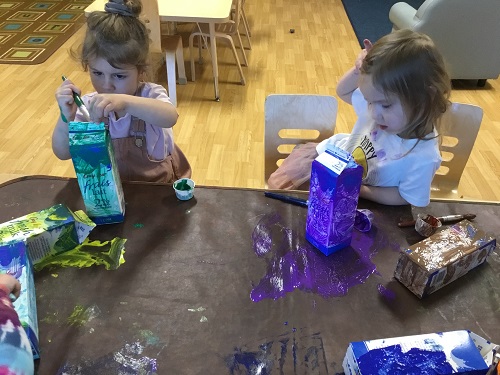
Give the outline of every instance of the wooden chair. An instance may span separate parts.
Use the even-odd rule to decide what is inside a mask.
[[[238,29],[241,19],[240,13],[241,11],[241,4],[242,0],[232,0],[235,7],[234,19],[221,23],[215,25],[215,33],[217,38],[221,38],[229,42],[241,77],[241,84],[245,85],[246,83],[242,68],[238,56],[233,39],[234,35],[238,39],[239,45],[241,49],[243,58],[243,65],[248,67],[248,61],[246,55]],[[205,43],[210,36],[208,24],[197,24],[191,33],[189,39],[191,70],[191,78],[193,82],[195,79],[195,75],[193,45],[194,36],[198,36],[199,61],[202,61],[201,53],[202,45],[202,38]]]
[[[298,144],[309,142],[319,142],[333,135],[335,126],[338,106],[337,99],[331,96],[300,94],[274,94],[267,97],[265,103],[265,154],[264,177],[266,184],[269,177],[293,149]]]
[[[183,54],[183,49],[182,40],[180,35],[162,35],[157,0],[142,0],[143,8],[141,14],[141,18],[145,24],[150,34],[151,43],[150,50],[152,61],[153,72],[156,73],[159,61],[166,63],[168,94],[173,104],[177,107],[176,82],[176,67],[179,79],[179,84],[187,84],[187,79],[185,69]],[[165,56],[163,61],[163,53]]]
[[[440,121],[440,129],[443,139],[440,147],[443,160],[441,166],[434,177],[431,186],[431,198],[460,198],[458,187],[462,174],[474,145],[480,126],[482,120],[483,112],[482,108],[470,104],[456,103],[452,103],[450,107],[443,115]]]

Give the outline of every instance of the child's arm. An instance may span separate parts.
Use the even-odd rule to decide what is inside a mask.
[[[73,96],[73,92],[80,94],[80,89],[73,84],[70,80],[66,80],[60,85],[56,91],[55,96],[61,112],[53,132],[52,139],[52,148],[55,155],[62,160],[70,159],[71,157],[69,149],[69,135],[68,124],[64,122],[63,117],[68,122],[74,120],[77,112],[77,106],[74,101]]]
[[[410,204],[403,198],[402,198],[399,192],[398,187],[381,187],[365,185],[361,185],[360,193],[360,197],[379,203],[387,205],[405,205]]]
[[[337,85],[336,92],[339,97],[344,101],[352,105],[352,99],[351,101],[352,94],[358,87],[358,81],[360,70],[363,60],[370,49],[371,49],[372,45],[369,40],[365,39],[364,44],[365,48],[360,52],[355,62],[355,66],[345,73],[343,77],[339,81]]]
[[[178,114],[176,108],[170,103],[155,99],[122,94],[96,94],[90,101],[89,106],[89,110],[92,120],[99,121],[104,118],[108,118],[109,114],[114,111],[119,117],[123,117],[127,113],[157,127],[168,128],[173,126],[177,122]]]

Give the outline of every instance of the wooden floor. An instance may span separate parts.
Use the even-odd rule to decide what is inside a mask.
[[[197,184],[208,185],[248,187],[264,187],[263,168],[264,102],[267,95],[274,93],[311,93],[335,95],[335,86],[342,74],[351,67],[360,48],[340,0],[283,1],[247,0],[245,6],[251,27],[253,49],[248,51],[249,67],[243,67],[247,85],[242,87],[230,50],[222,42],[218,45],[221,101],[215,103],[210,58],[205,50],[205,64],[196,66],[196,81],[177,87],[179,120],[174,129],[176,141],[188,156],[193,169],[193,177]],[[71,161],[59,161],[51,151],[51,133],[59,113],[54,94],[63,74],[69,76],[85,93],[92,90],[88,76],[68,55],[67,49],[79,43],[83,34],[83,29],[78,32],[58,51],[40,66],[0,65],[0,179],[10,174],[21,175],[42,174],[58,176],[75,176]],[[479,89],[470,84],[455,88],[451,100],[476,104],[484,108],[484,117],[476,144],[461,181],[460,192],[464,197],[500,201],[500,80],[488,80],[486,87]],[[336,132],[349,132],[355,120],[354,112],[349,105],[340,102]],[[189,50],[185,48],[186,69],[189,77]],[[166,86],[165,77],[159,80]]]

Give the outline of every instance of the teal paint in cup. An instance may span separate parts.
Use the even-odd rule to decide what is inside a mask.
[[[183,178],[174,182],[173,187],[176,195],[179,200],[187,200],[191,199],[194,195],[194,191],[195,183],[194,181],[188,178]]]

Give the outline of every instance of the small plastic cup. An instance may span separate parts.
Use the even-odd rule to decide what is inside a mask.
[[[194,181],[188,178],[183,178],[174,182],[173,186],[176,195],[179,200],[187,200],[191,199],[194,195],[194,191],[195,183]]]
[[[431,236],[438,228],[442,226],[441,221],[435,217],[431,215],[425,214],[418,214],[417,219],[415,225],[415,229],[421,236],[427,237]]]

